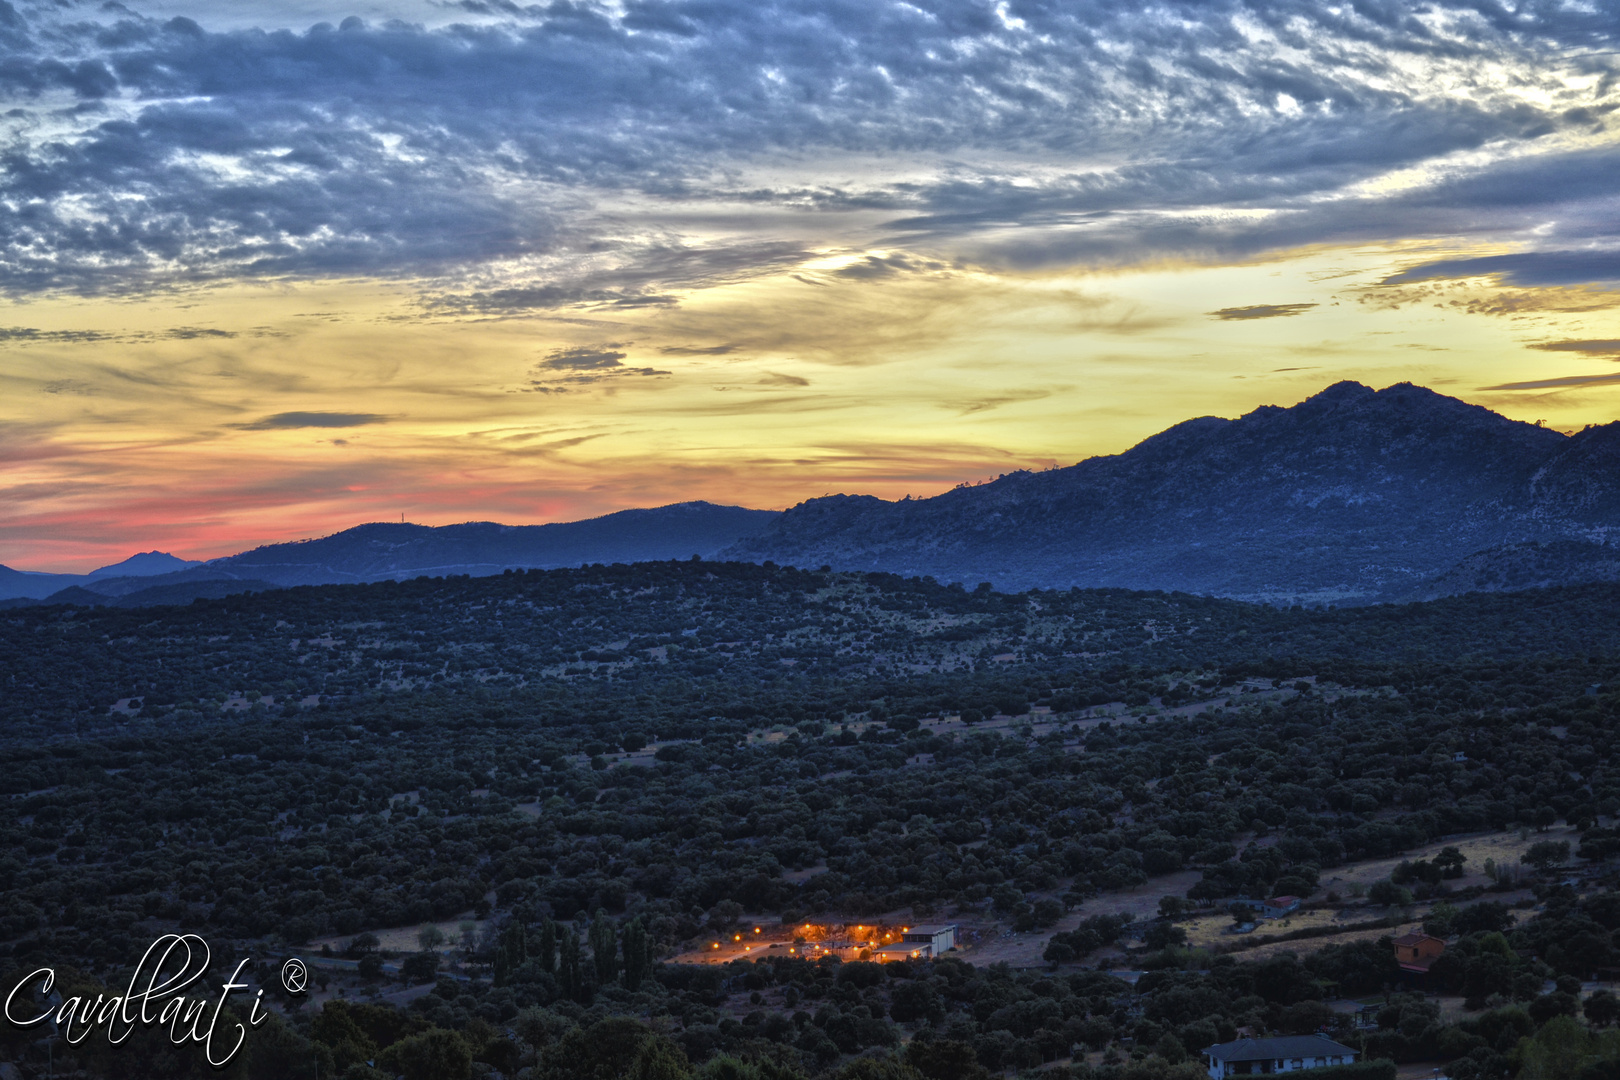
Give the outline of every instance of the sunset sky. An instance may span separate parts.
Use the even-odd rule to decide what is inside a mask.
[[[1415,383],[1564,431],[1620,416],[1620,3],[1086,2],[1082,0],[697,0],[519,4],[503,0],[0,2],[0,563],[30,570],[85,570],[152,547],[199,559],[377,520],[546,522],[691,499],[779,508],[835,490],[899,497],[1120,450],[1184,418],[1292,404],[1339,380]]]

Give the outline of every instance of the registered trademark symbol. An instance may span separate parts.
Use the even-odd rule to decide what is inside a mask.
[[[289,994],[296,994],[304,992],[307,986],[308,976],[306,966],[301,959],[294,957],[285,961],[281,971],[281,979],[284,987]]]

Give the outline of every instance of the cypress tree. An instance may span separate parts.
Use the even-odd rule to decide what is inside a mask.
[[[597,984],[603,987],[613,982],[618,972],[618,946],[616,930],[602,909],[598,909],[589,930],[589,937]]]
[[[650,966],[650,961],[645,930],[639,917],[632,919],[622,930],[622,946],[624,955],[623,982],[625,988],[633,992],[638,989]]]
[[[493,980],[495,986],[502,986],[508,984],[514,971],[528,959],[528,935],[521,923],[513,922],[501,933],[495,953]]]
[[[538,957],[542,970],[549,974],[556,974],[557,927],[555,923],[550,917],[546,917],[542,922],[540,930],[538,948]]]
[[[560,961],[558,965],[558,979],[565,996],[578,1000],[582,997],[583,985],[580,967],[579,941],[571,926],[564,926],[561,935]]]

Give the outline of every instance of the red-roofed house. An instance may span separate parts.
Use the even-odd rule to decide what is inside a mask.
[[[1298,896],[1284,895],[1260,902],[1255,905],[1262,918],[1272,919],[1281,918],[1296,911],[1300,908],[1302,901]]]

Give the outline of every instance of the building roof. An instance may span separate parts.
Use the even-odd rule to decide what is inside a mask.
[[[1286,895],[1273,898],[1266,902],[1268,906],[1281,907],[1297,904],[1301,902],[1301,898],[1290,895]]]
[[[1305,1035],[1259,1039],[1248,1038],[1207,1047],[1203,1052],[1207,1056],[1223,1062],[1267,1061],[1311,1057],[1352,1055],[1358,1052],[1321,1035]]]
[[[903,932],[909,934],[936,934],[957,929],[957,924],[928,924],[909,927]]]
[[[1442,939],[1417,931],[1413,931],[1392,940],[1395,946],[1414,947],[1426,941],[1435,941],[1444,944]]]

